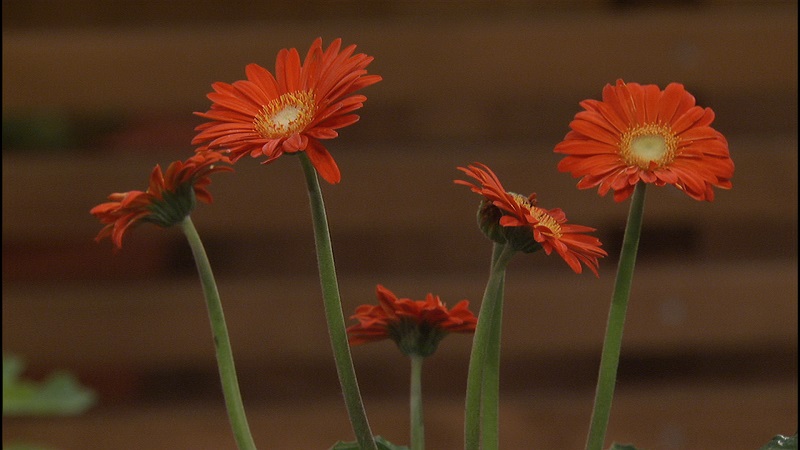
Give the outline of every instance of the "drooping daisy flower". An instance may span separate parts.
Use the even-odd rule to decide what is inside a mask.
[[[107,197],[110,201],[96,206],[89,211],[105,225],[94,240],[98,241],[109,236],[117,248],[121,248],[123,235],[132,226],[141,222],[150,222],[162,227],[169,227],[179,223],[195,208],[197,199],[205,203],[212,203],[212,198],[206,187],[211,183],[210,177],[212,173],[234,170],[227,166],[216,166],[217,163],[231,164],[229,157],[210,151],[196,154],[185,161],[176,161],[171,163],[164,174],[160,165],[156,165],[150,176],[149,185],[146,191],[130,191],[122,193],[114,193]]]
[[[237,81],[232,84],[217,82],[212,85],[214,91],[207,96],[213,103],[206,113],[194,113],[211,121],[196,127],[198,132],[192,144],[203,144],[199,151],[209,149],[229,152],[232,160],[236,161],[248,154],[254,157],[266,156],[265,164],[275,160],[285,153],[306,152],[317,171],[328,183],[339,183],[341,176],[337,164],[320,140],[338,137],[336,130],[352,124],[359,120],[359,116],[351,113],[363,106],[366,97],[352,93],[383,79],[377,75],[367,75],[366,68],[374,58],[361,53],[354,55],[355,44],[341,50],[341,39],[336,39],[323,51],[321,38],[317,38],[311,46],[302,64],[297,49],[282,49],[276,57],[275,76],[266,69],[256,64],[248,64],[245,69],[247,79]]]
[[[600,248],[602,244],[597,238],[585,233],[594,232],[595,228],[567,223],[566,214],[559,208],[547,210],[538,206],[535,193],[527,197],[505,190],[497,177],[489,167],[478,162],[466,167],[457,168],[480,183],[476,184],[456,179],[455,183],[467,186],[474,192],[483,196],[484,200],[479,211],[481,228],[491,239],[502,244],[508,243],[518,250],[530,253],[542,248],[548,256],[555,250],[575,273],[581,273],[583,264],[598,276],[599,258],[607,256],[606,252]]]
[[[388,339],[393,340],[404,354],[426,357],[434,353],[440,341],[449,333],[474,333],[478,318],[468,309],[468,300],[462,300],[449,310],[439,297],[429,293],[424,300],[414,300],[398,297],[382,285],[377,285],[378,305],[360,305],[351,317],[360,323],[347,328],[348,338],[350,345],[358,345]]]
[[[662,91],[655,85],[643,85],[617,80],[616,85],[606,85],[603,91],[603,101],[587,100],[580,103],[584,110],[576,114],[570,125],[571,130],[553,151],[568,155],[558,163],[558,170],[571,173],[574,178],[581,178],[577,186],[581,189],[598,187],[599,194],[603,196],[610,190],[614,190],[614,200],[619,202],[628,198],[639,181],[660,186],[672,184],[694,199],[712,201],[714,197],[713,187],[730,189],[734,168],[725,137],[710,126],[715,116],[712,109],[695,106],[695,98],[679,83],[671,83]]]

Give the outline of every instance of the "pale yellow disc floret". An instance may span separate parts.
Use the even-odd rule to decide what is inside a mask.
[[[514,193],[509,193],[517,204],[529,211],[530,215],[538,221],[538,226],[543,226],[549,229],[552,235],[559,239],[562,235],[561,227],[557,220],[547,213],[547,211],[534,205],[527,197]]]
[[[316,112],[316,106],[313,93],[308,91],[297,91],[284,94],[266,104],[254,119],[254,128],[262,137],[272,139],[289,137],[294,134],[303,131],[312,121]]]
[[[669,126],[660,124],[647,124],[632,128],[623,134],[619,146],[621,156],[627,165],[636,166],[642,169],[651,169],[655,167],[664,167],[673,161],[680,139],[674,134]]]

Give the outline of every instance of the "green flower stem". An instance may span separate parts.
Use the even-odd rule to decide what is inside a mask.
[[[610,415],[611,404],[613,399],[621,349],[623,331],[640,236],[643,216],[646,184],[639,182],[634,189],[620,255],[613,294],[607,324],[600,364],[599,373],[590,428],[587,439],[586,450],[602,450]]]
[[[306,179],[311,210],[325,314],[339,380],[352,427],[361,450],[378,450],[367,419],[358,384],[347,338],[345,322],[340,297],[326,213],[316,171],[306,153],[301,151],[299,155]]]
[[[505,270],[515,251],[509,246],[494,243],[490,274],[482,301],[472,347],[468,372],[465,414],[465,450],[477,450],[481,447],[482,432],[484,435],[483,442],[486,449],[497,448],[499,387],[498,381],[500,330]]]
[[[411,439],[411,450],[424,450],[425,446],[422,395],[422,389],[421,382],[424,357],[419,355],[410,355],[411,361],[410,400]]]
[[[236,442],[239,450],[254,450],[256,447],[250,431],[245,413],[238,383],[230,341],[219,294],[209,261],[198,233],[188,214],[181,223],[181,227],[192,250],[204,293],[216,349],[217,362],[226,406]]]
[[[504,293],[504,276],[501,276],[494,295],[494,310],[491,316],[493,320],[491,326],[487,346],[487,352],[483,372],[483,386],[481,398],[481,437],[483,449],[499,449],[499,380],[501,344],[502,317]],[[497,258],[493,258],[492,263],[493,268],[497,265],[499,258],[504,255],[501,253]],[[509,260],[505,260],[502,270],[504,275],[505,267]],[[513,255],[515,251],[509,251],[508,256]]]

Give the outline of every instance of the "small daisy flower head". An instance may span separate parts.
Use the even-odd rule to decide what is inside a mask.
[[[386,339],[392,339],[403,353],[410,356],[415,355],[425,357],[432,355],[443,338],[450,333],[474,333],[478,318],[468,308],[469,303],[466,299],[458,302],[452,309],[448,309],[438,296],[428,293],[424,300],[414,300],[407,298],[400,298],[382,285],[377,285],[378,305],[367,304],[357,307],[355,314],[350,317],[359,322],[347,328],[349,343],[354,346]]]
[[[486,164],[474,163],[475,164],[457,168],[478,182],[476,184],[462,180],[455,180],[456,184],[464,185],[483,197],[479,207],[478,218],[480,229],[494,242],[510,245],[514,250],[529,253],[542,249],[548,256],[554,251],[577,273],[581,273],[584,265],[598,276],[599,258],[607,256],[606,252],[600,248],[602,244],[597,238],[587,234],[596,230],[594,228],[568,223],[565,213],[559,208],[549,210],[538,206],[535,193],[528,196],[506,191],[493,171]]]
[[[151,173],[149,185],[146,191],[132,191],[111,194],[106,202],[91,208],[90,213],[99,219],[104,226],[94,240],[98,241],[109,236],[117,248],[122,248],[122,239],[127,230],[138,223],[151,223],[164,228],[178,224],[195,209],[198,200],[211,204],[212,198],[207,188],[211,181],[210,175],[219,172],[232,171],[232,167],[218,163],[231,164],[230,158],[217,152],[208,151],[196,154],[185,161],[176,161],[171,163],[164,173],[158,164]]]
[[[714,201],[714,188],[730,189],[734,166],[725,137],[711,126],[715,116],[711,109],[696,106],[694,97],[680,83],[671,83],[663,91],[657,85],[643,85],[617,80],[616,85],[605,85],[601,100],[586,100],[580,103],[584,110],[576,114],[570,125],[571,130],[555,148],[554,152],[566,155],[558,164],[558,169],[580,179],[576,187],[582,189],[597,188],[601,197],[613,190],[615,201],[620,202],[628,198],[639,181],[660,186],[673,185],[695,200]]]

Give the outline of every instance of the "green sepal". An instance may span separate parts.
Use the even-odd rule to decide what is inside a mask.
[[[390,337],[404,354],[410,356],[416,355],[424,357],[427,357],[433,354],[442,340],[448,333],[436,327],[424,322],[421,323],[410,319],[402,319],[399,321],[389,325],[388,330]]]
[[[488,201],[482,200],[479,205],[477,213],[477,222],[480,230],[491,240],[499,244],[505,244],[506,240],[504,228],[506,228],[499,224],[500,219],[503,215],[503,211]]]
[[[541,245],[534,239],[532,230],[530,228],[522,226],[516,227],[504,227],[504,229],[507,241],[513,250],[525,253],[532,253],[542,249]]]
[[[477,219],[479,227],[484,234],[491,240],[496,243],[505,245],[506,244],[510,245],[513,250],[525,253],[532,253],[541,249],[541,245],[535,240],[531,229],[526,226],[521,226],[511,227],[500,225],[500,219],[505,215],[502,210],[488,201],[482,200],[478,208]]]
[[[151,214],[142,220],[163,227],[167,228],[182,222],[184,218],[190,214],[196,206],[197,202],[193,184],[189,182],[181,185],[175,192],[163,191],[162,196],[163,200],[159,201],[153,201],[149,209]]]

